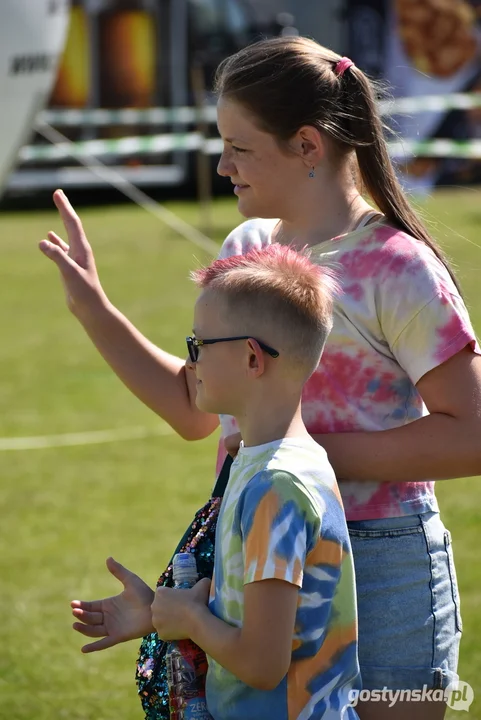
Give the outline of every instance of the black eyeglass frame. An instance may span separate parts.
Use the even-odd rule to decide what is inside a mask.
[[[275,358],[279,357],[279,352],[261,341],[251,336],[238,336],[221,338],[207,339],[198,339],[194,336],[185,337],[190,358],[193,363],[197,362],[199,354],[199,348],[205,345],[210,345],[222,342],[227,342],[248,339],[255,340],[264,351],[268,353],[271,357]]]

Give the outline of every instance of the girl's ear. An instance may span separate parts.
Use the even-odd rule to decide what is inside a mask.
[[[315,166],[324,158],[325,152],[324,141],[318,129],[312,126],[303,126],[298,131],[294,137],[290,142],[290,146],[295,153],[304,160],[305,164],[310,167]]]

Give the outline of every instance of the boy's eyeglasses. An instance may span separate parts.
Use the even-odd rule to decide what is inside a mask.
[[[227,342],[248,339],[254,339],[264,351],[274,358],[279,357],[279,352],[262,342],[251,336],[240,336],[212,339],[203,339],[205,340],[198,339],[194,336],[190,337],[190,336],[186,338],[186,341],[190,359],[194,363],[198,360],[199,352],[199,346],[215,344],[221,342]]]

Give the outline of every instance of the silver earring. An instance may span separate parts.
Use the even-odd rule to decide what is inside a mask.
[[[314,167],[312,167],[311,171],[309,173],[309,178],[315,178],[316,175]]]

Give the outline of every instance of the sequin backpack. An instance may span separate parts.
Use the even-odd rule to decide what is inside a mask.
[[[204,577],[212,578],[214,563],[215,532],[220,505],[227,485],[232,458],[228,455],[221,470],[209,501],[197,512],[173,554],[168,566],[158,579],[157,586],[173,587],[172,566],[173,556],[179,552],[191,552],[195,554],[200,579]],[[167,687],[165,657],[167,645],[156,633],[151,633],[143,638],[139,651],[136,670],[136,679],[139,695],[145,714],[146,720],[169,720],[168,685]]]

